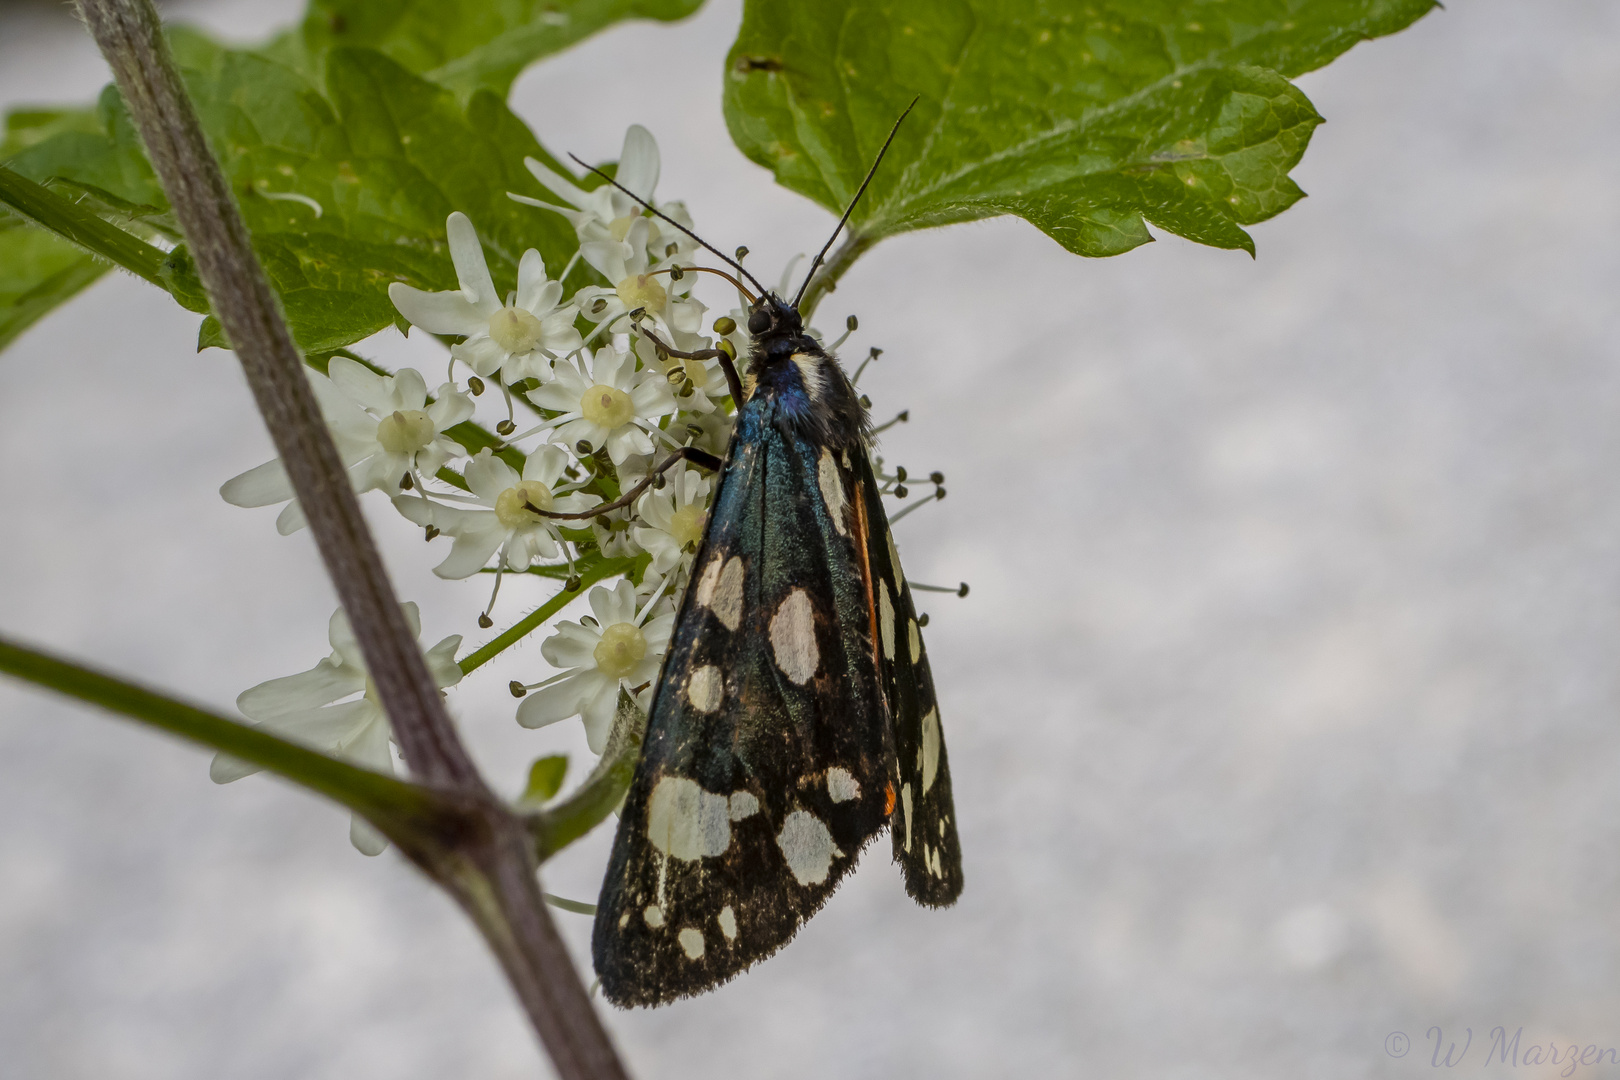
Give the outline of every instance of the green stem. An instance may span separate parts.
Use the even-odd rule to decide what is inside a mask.
[[[593,565],[584,565],[580,570],[580,587],[574,590],[564,589],[496,638],[463,659],[459,664],[464,675],[471,673],[536,629],[582,593],[586,586],[631,571],[635,562],[634,558],[603,559]]]
[[[170,288],[162,270],[168,254],[133,235],[109,223],[62,196],[6,167],[0,165],[0,201],[34,223],[164,289]]]
[[[526,816],[526,823],[537,863],[541,863],[590,831],[620,805],[633,779],[645,736],[647,717],[631,696],[620,689],[614,725],[601,759],[584,782],[567,798]]]
[[[255,764],[352,809],[384,828],[389,820],[420,819],[439,811],[439,800],[425,788],[335,759],[287,740],[129,682],[0,638],[0,671]]]
[[[620,804],[631,783],[640,754],[640,739],[613,758],[604,757],[598,768],[581,787],[565,799],[530,816],[530,832],[534,842],[537,862],[541,863],[588,833]]]
[[[859,257],[877,243],[878,238],[856,233],[852,233],[824,263],[807,289],[799,309],[805,325],[809,324],[817,306],[826,294],[835,290],[837,282]]]

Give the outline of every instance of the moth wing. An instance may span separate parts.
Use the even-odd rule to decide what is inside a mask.
[[[888,819],[893,754],[887,705],[874,656],[865,578],[847,504],[828,506],[828,492],[854,492],[853,476],[844,471],[830,490],[822,482],[822,450],[771,425],[769,412],[750,403],[740,418],[653,699],[643,754],[623,808],[593,931],[593,959],[607,999],[621,1006],[657,1004],[706,990],[777,951],[821,905]]]
[[[875,607],[882,678],[894,725],[897,804],[892,822],[895,859],[901,865],[908,894],[920,903],[934,907],[954,904],[964,884],[948,760],[931,672],[909,586],[903,572],[870,462],[865,452],[851,452],[852,463],[860,491],[860,527]]]

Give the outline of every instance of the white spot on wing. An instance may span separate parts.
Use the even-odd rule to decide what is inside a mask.
[[[886,529],[885,534],[888,551],[890,557],[892,570],[897,580],[903,583],[905,579],[892,534],[892,530]]]
[[[649,798],[647,817],[647,838],[665,854],[687,861],[723,854],[731,844],[727,797],[706,792],[696,781],[681,777],[665,776],[658,781]]]
[[[657,905],[650,905],[643,911],[644,919],[648,926],[654,929],[662,928],[665,924],[665,918],[661,907]]]
[[[846,505],[842,482],[837,465],[830,449],[823,449],[818,464],[818,483],[829,514],[839,535],[847,536]]]
[[[910,783],[902,784],[901,799],[904,823],[904,832],[905,838],[904,849],[908,854],[911,850],[911,839],[912,793]]]
[[[699,959],[705,954],[705,943],[701,931],[691,927],[687,927],[680,930],[677,936],[679,943],[689,958],[694,960]]]
[[[931,787],[937,775],[941,744],[941,734],[937,708],[933,708],[925,715],[922,722],[922,736],[919,754],[919,764],[922,775],[922,791],[925,795]]]
[[[780,605],[770,624],[769,633],[777,665],[790,680],[801,685],[807,683],[815,674],[819,664],[819,651],[816,642],[812,603],[804,589],[795,587]]]
[[[740,556],[733,556],[725,564],[720,574],[709,606],[721,623],[729,630],[736,631],[741,624],[744,579],[745,575],[743,561]]]
[[[811,813],[803,810],[795,810],[786,817],[781,831],[776,839],[792,873],[801,885],[820,884],[827,879],[833,860],[843,854],[836,846],[826,825]]]
[[[696,585],[694,597],[698,604],[707,607],[712,606],[715,591],[718,585],[724,562],[724,553],[713,555]]]
[[[843,768],[834,766],[828,769],[826,779],[829,796],[833,803],[840,803],[858,798],[860,793],[860,785],[853,775]]]
[[[895,615],[889,583],[884,580],[878,597],[882,648],[884,657],[890,660],[894,659],[894,623]]]
[[[694,708],[703,713],[711,713],[718,709],[724,697],[724,679],[719,669],[712,665],[704,665],[694,670],[689,676],[687,690],[688,700]]]
[[[752,793],[745,791],[740,791],[730,795],[729,806],[729,817],[732,822],[739,821],[751,816],[759,811],[760,805],[757,799]]]
[[[908,626],[909,648],[911,661],[914,665],[919,661],[921,653],[920,629],[916,620],[911,619]]]
[[[730,905],[726,905],[721,910],[717,918],[718,923],[722,933],[728,941],[734,941],[737,936],[737,925],[734,910]]]

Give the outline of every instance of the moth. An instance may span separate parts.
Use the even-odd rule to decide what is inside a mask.
[[[900,563],[870,459],[872,432],[866,408],[834,356],[806,332],[798,308],[804,286],[790,303],[763,288],[737,263],[704,244],[756,285],[747,324],[754,343],[741,378],[728,365],[738,415],[673,635],[651,702],[642,754],[624,804],[593,927],[592,956],[606,998],[618,1006],[656,1005],[711,989],[779,950],[829,897],[868,844],[888,826],[908,894],[925,906],[949,906],[963,889],[961,855],[938,705],[914,602]],[[804,281],[807,287],[833,241],[829,239]]]

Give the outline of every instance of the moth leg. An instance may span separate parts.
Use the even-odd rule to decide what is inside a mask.
[[[740,407],[744,400],[741,381],[730,354],[720,349],[709,349],[687,352],[677,350],[643,327],[638,327],[640,333],[653,343],[659,351],[671,357],[682,359],[702,359],[717,358],[725,374],[734,402]]]
[[[619,498],[607,504],[579,512],[558,512],[541,509],[525,501],[524,508],[531,512],[548,518],[564,520],[584,520],[625,507],[632,503],[665,472],[679,462],[688,461],[700,468],[712,472],[718,472],[723,464],[722,459],[695,447],[682,447],[674,452],[644,478]]]

